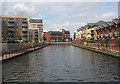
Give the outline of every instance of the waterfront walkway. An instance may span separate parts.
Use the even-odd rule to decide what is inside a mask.
[[[39,46],[26,49],[19,50],[15,50],[10,53],[3,53],[3,54],[0,58],[0,60],[4,60],[12,58],[17,56],[27,54],[25,53],[32,52],[33,51],[44,47],[48,45],[41,45],[43,46]]]
[[[83,46],[76,44],[71,44],[71,45],[85,49],[90,50],[96,52],[101,53],[115,57],[120,58],[120,52],[117,52],[115,51],[116,52],[108,50],[104,49],[102,49],[94,47]]]

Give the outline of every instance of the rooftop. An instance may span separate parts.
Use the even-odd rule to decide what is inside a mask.
[[[112,21],[107,21],[107,22],[110,26],[114,25]]]
[[[113,21],[117,24],[119,24],[120,22],[118,19],[113,19]]]
[[[41,19],[30,19],[29,22],[32,23],[43,23],[43,20]]]
[[[98,24],[95,23],[88,23],[89,26],[94,26]]]

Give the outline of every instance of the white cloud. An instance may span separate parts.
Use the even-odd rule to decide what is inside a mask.
[[[57,29],[65,29],[70,31],[71,35],[72,38],[72,36],[76,30],[77,29],[86,24],[87,23],[78,23],[66,21],[65,23],[60,25],[61,24],[56,24],[48,22],[49,21],[44,21],[44,32],[49,31],[55,31]]]
[[[100,19],[107,20],[111,19],[111,20],[117,17],[118,15],[115,13],[104,13],[100,16],[97,16],[96,19]]]
[[[8,10],[4,11],[5,15],[15,15],[18,16],[16,15],[23,16],[34,16],[37,12],[38,11],[35,11],[35,9],[34,5],[30,7],[29,7],[23,3],[18,3],[14,4],[10,4],[14,6],[10,7],[7,7],[7,9]]]

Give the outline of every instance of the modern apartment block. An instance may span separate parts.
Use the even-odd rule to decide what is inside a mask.
[[[28,42],[38,42],[38,33],[39,29],[28,29]]]
[[[49,31],[48,33],[46,32],[45,31],[44,36],[47,42],[70,42],[70,32],[63,29],[62,28],[62,32],[60,31]]]
[[[2,42],[27,42],[28,40],[28,17],[26,16],[0,16],[1,19],[2,17]]]
[[[32,40],[32,42],[39,42],[43,40],[43,20],[39,19],[30,19],[29,22],[29,37],[30,35],[29,40]]]

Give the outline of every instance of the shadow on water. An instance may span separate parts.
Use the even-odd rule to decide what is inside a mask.
[[[2,67],[3,73],[3,78],[2,80],[6,82],[24,82],[28,81],[33,82],[84,82],[105,82],[120,81],[120,59],[119,59],[109,56],[99,53],[94,52],[87,50],[75,47],[68,45],[52,45],[36,51],[35,51],[26,55],[21,56],[11,60],[7,61],[3,63],[3,69]]]

